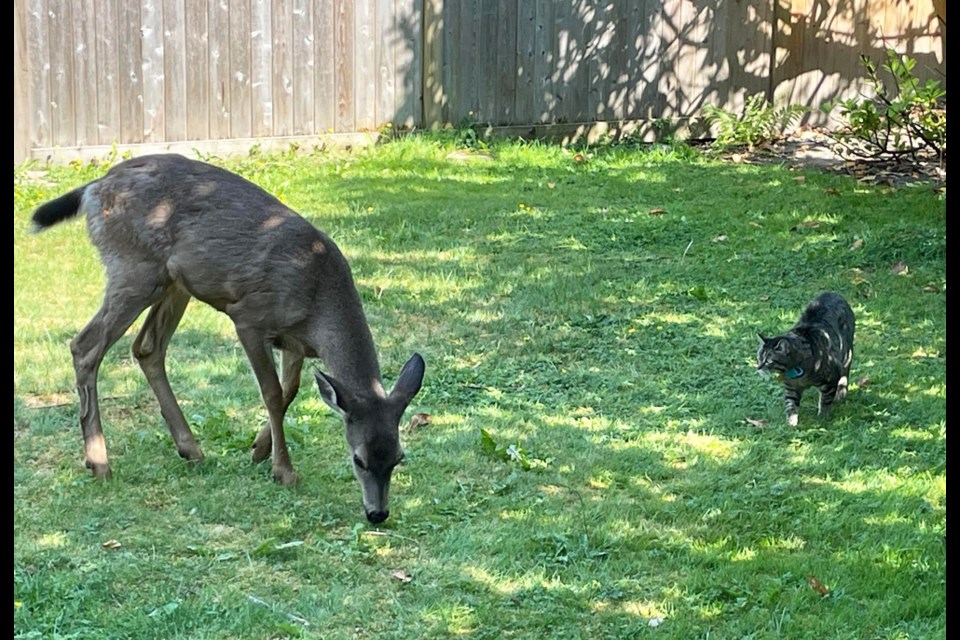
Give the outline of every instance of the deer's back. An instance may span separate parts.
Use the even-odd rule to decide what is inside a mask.
[[[107,270],[122,269],[128,261],[153,263],[169,280],[181,283],[192,295],[230,314],[231,305],[257,305],[266,311],[273,307],[290,309],[291,303],[322,302],[325,282],[335,289],[346,286],[349,297],[356,297],[347,263],[332,240],[273,196],[248,180],[218,167],[176,155],[158,155],[138,157],[119,164],[88,189],[83,202],[91,238],[100,251]]]

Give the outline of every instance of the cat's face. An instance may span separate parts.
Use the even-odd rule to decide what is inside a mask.
[[[775,376],[779,378],[786,372],[795,368],[801,359],[800,351],[790,338],[785,336],[779,336],[771,338],[767,338],[762,335],[758,334],[761,343],[757,353],[757,372],[765,377]]]

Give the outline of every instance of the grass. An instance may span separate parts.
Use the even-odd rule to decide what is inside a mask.
[[[451,139],[414,137],[351,153],[304,153],[215,160],[265,186],[330,234],[352,262],[389,385],[415,349],[427,359],[425,386],[409,410],[432,414],[431,424],[402,432],[408,461],[395,475],[391,519],[376,529],[365,523],[338,421],[308,382],[288,414],[287,433],[302,485],[292,490],[271,483],[269,464],[252,465],[248,448],[266,413],[228,318],[193,302],[170,349],[170,377],[208,459],[194,467],[178,459],[146,382],[128,353],[133,329],[108,355],[99,375],[105,431],[115,473],[112,482],[95,482],[83,467],[69,341],[99,306],[104,276],[81,223],[65,224],[38,236],[25,233],[35,206],[104,172],[104,166],[15,168],[14,638],[258,639],[265,638],[707,638],[876,639],[944,638],[946,624],[945,195],[922,185],[898,190],[863,185],[843,176],[716,162],[684,146],[647,148],[609,146],[575,151],[538,143],[497,143],[475,161],[450,159]],[[828,422],[815,416],[815,392],[802,405],[799,428],[786,427],[778,386],[755,376],[756,333],[788,329],[812,296],[829,288],[847,295],[858,318],[852,390]]]

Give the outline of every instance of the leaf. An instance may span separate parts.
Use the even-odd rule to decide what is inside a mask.
[[[819,221],[809,220],[799,223],[790,229],[792,231],[796,231],[800,229],[817,228],[821,225]]]
[[[830,593],[829,589],[818,580],[811,574],[808,578],[808,582],[811,588],[819,593],[823,597],[828,596]]]
[[[650,215],[656,216],[663,215],[667,213],[667,209],[658,208],[654,208],[656,209],[652,209],[647,213]]]
[[[175,601],[170,602],[165,604],[152,610],[152,611],[148,613],[148,617],[157,617],[164,616],[168,615],[174,611],[179,607],[179,603]]]
[[[824,188],[824,193],[828,195],[840,195],[840,194],[839,190],[833,187],[829,187],[825,189]]]
[[[585,155],[581,153],[576,153],[573,157],[574,162],[579,163],[584,163],[588,160],[587,159]]]
[[[712,242],[716,243],[720,242],[724,242],[728,240],[728,236],[726,235],[721,234],[712,239]]]
[[[431,422],[431,415],[427,413],[416,413],[412,416],[407,428],[408,431],[412,431],[419,427],[429,425]]]
[[[860,388],[865,388],[869,386],[871,382],[871,378],[868,376],[863,376],[857,379],[857,386]]]
[[[391,573],[391,576],[396,579],[403,583],[410,583],[414,578],[403,570],[396,570]]]
[[[698,285],[688,290],[687,294],[700,301],[705,301],[709,298],[706,288],[702,285]]]
[[[806,180],[805,176],[796,176],[794,179],[797,184],[805,184],[805,180]]]
[[[899,261],[892,265],[890,269],[893,273],[902,275],[906,275],[908,272],[908,267],[904,261]]]
[[[661,617],[651,617],[647,622],[648,626],[652,628],[656,628],[660,626],[665,619]]]
[[[935,285],[928,285],[923,287],[923,292],[928,293],[939,293],[940,289]]]
[[[748,418],[744,418],[746,422],[760,429],[768,428],[768,422],[765,420]]]
[[[863,245],[863,240],[858,238],[854,241],[850,247],[851,251],[860,249]]]
[[[102,543],[102,548],[110,550],[116,550],[121,548],[121,543],[115,539],[111,539]]]

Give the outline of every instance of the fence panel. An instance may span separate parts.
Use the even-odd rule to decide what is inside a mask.
[[[816,106],[826,100],[855,96],[863,87],[861,53],[879,61],[888,46],[918,59],[918,76],[945,80],[945,3],[940,0],[853,0],[839,4],[810,0],[618,0],[59,0],[14,0],[15,163],[27,157],[101,153],[112,144],[158,150],[188,143],[197,148],[299,139],[374,130],[382,126],[429,127],[472,121],[536,131],[539,126],[690,120],[708,104],[739,112],[748,96],[761,93],[781,104]],[[813,113],[809,121],[822,125],[823,114]]]

